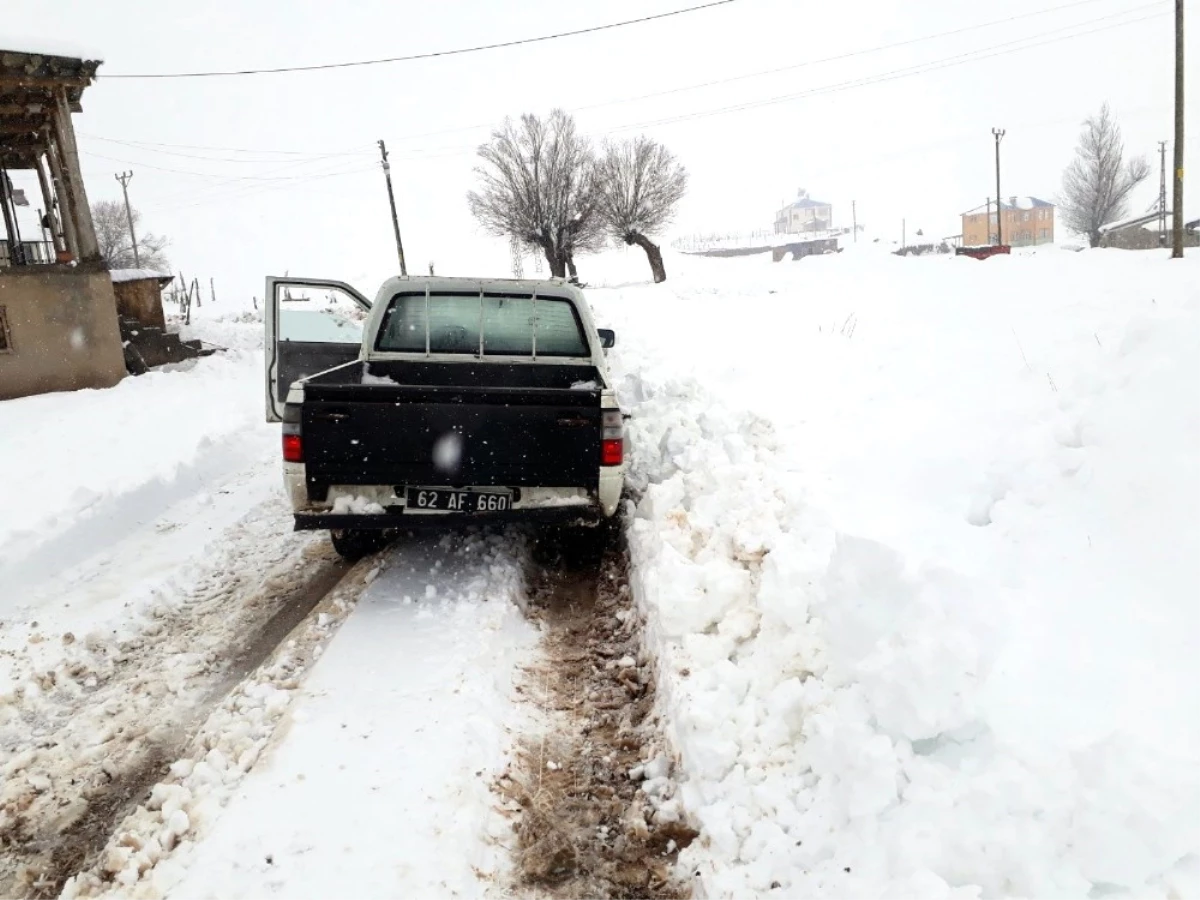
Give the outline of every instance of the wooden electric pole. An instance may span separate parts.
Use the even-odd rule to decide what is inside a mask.
[[[857,226],[856,201],[852,200],[852,214],[853,236],[853,242],[857,242],[857,237],[858,231]]]
[[[1184,0],[1175,0],[1175,95],[1174,152],[1173,156],[1174,174],[1173,205],[1173,237],[1172,258],[1183,258],[1184,195],[1183,191],[1184,163]]]
[[[1004,129],[994,128],[992,132],[995,139],[995,159],[997,203],[997,246],[1003,246],[1002,218],[1003,206],[1001,198],[1000,161],[1000,144],[1006,132]]]
[[[377,142],[380,149],[382,166],[384,172],[389,200],[401,275],[407,276],[405,257],[402,243],[390,170],[385,142],[381,139]]]
[[[127,187],[129,182],[133,176],[133,172],[125,172],[114,176],[122,186],[128,225],[133,251],[135,268],[140,268],[140,259],[137,241],[134,229],[134,222],[129,201]]]

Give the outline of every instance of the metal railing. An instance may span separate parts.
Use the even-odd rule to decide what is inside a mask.
[[[56,262],[56,256],[53,245],[48,241],[22,241],[15,244],[7,240],[0,240],[0,268],[27,265],[41,265],[50,264]]]

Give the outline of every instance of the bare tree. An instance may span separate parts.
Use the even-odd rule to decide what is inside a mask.
[[[1126,215],[1130,194],[1149,175],[1150,167],[1144,156],[1124,161],[1124,147],[1120,130],[1106,102],[1098,114],[1085,120],[1075,158],[1065,171],[1060,204],[1066,224],[1075,232],[1087,234],[1092,248],[1100,244],[1101,226],[1120,219]]]
[[[606,228],[613,238],[628,245],[638,245],[646,252],[655,283],[665,281],[666,275],[660,248],[650,240],[649,236],[659,234],[672,218],[677,204],[686,191],[687,171],[664,146],[643,135],[631,140],[606,144],[600,167],[600,214]]]
[[[603,232],[597,212],[596,167],[590,143],[578,133],[572,116],[557,108],[545,120],[528,113],[515,122],[509,118],[477,152],[482,162],[475,170],[481,182],[478,190],[468,192],[468,202],[472,213],[490,233],[512,238],[543,253],[553,276],[565,278],[568,268],[575,277],[574,255],[598,249],[603,243]]]
[[[120,201],[102,200],[92,204],[92,214],[101,255],[110,269],[127,269],[135,267],[133,248],[124,204]],[[166,238],[149,233],[142,233],[140,227],[141,215],[137,209],[132,209],[131,213],[138,238],[138,249],[141,267],[162,272],[169,272],[169,263],[164,252],[169,243]]]

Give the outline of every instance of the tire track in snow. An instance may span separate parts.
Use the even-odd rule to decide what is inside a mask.
[[[52,870],[44,882],[53,890],[32,896],[59,896],[65,900],[102,895],[111,888],[128,889],[154,877],[154,871],[192,830],[197,806],[221,801],[213,792],[230,792],[277,737],[279,725],[303,677],[354,608],[359,596],[380,570],[380,561],[369,557],[351,568],[342,563],[320,583],[312,581],[298,604],[306,608],[302,616],[285,607],[262,630],[240,661],[252,670],[198,717],[192,731],[139,775],[136,789],[105,823],[86,834],[87,848],[64,846],[63,864]],[[280,633],[287,622],[298,619],[293,629]]]
[[[545,733],[527,735],[519,742],[515,762],[498,783],[499,792],[521,809],[515,827],[518,886],[555,898],[687,898],[691,889],[672,872],[677,855],[698,835],[683,818],[654,714],[655,692],[653,663],[642,647],[641,625],[628,582],[630,560],[622,529],[610,530],[599,547],[575,537],[562,546],[552,539],[531,561],[529,614],[542,624],[544,662],[529,669],[523,690],[549,717]]]
[[[256,508],[221,540],[215,555],[180,600],[155,607],[140,631],[124,639],[110,639],[96,633],[71,644],[63,659],[46,671],[27,670],[11,693],[0,698],[0,830],[0,892],[5,896],[42,896],[55,892],[83,859],[104,841],[115,820],[161,772],[165,762],[175,758],[208,710],[272,649],[306,605],[310,610],[346,570],[326,543],[279,529],[286,516],[278,497]]]
[[[493,897],[508,871],[512,833],[490,787],[505,765],[512,732],[524,728],[525,708],[512,693],[518,665],[536,651],[537,634],[523,616],[522,539],[509,532],[404,538],[379,558],[365,560],[284,641],[272,656],[217,706],[169,772],[119,825],[85,873],[67,883],[62,896],[221,898],[229,896],[424,896]]]

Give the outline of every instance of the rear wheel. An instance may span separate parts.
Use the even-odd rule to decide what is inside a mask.
[[[536,531],[533,551],[535,561],[542,565],[554,567],[563,567],[569,570],[585,569],[598,565],[610,547],[614,545],[620,531],[620,522],[614,518],[596,523],[573,525],[553,525],[543,526]]]
[[[330,530],[330,538],[335,550],[340,556],[349,561],[355,561],[379,551],[386,547],[390,541],[386,532],[382,531],[354,529]]]

